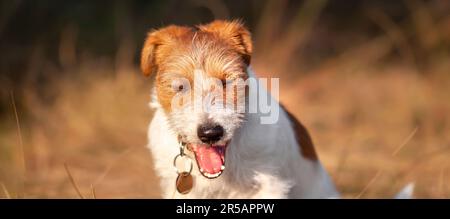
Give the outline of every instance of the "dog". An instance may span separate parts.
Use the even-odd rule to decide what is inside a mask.
[[[244,81],[257,78],[250,65],[252,53],[252,43],[250,31],[238,20],[229,21],[217,20],[210,23],[193,27],[177,26],[173,25],[150,31],[145,41],[141,55],[141,69],[144,75],[156,74],[151,104],[155,111],[148,130],[148,146],[151,151],[155,168],[160,178],[164,198],[334,198],[340,197],[330,177],[319,160],[310,137],[305,127],[259,84],[256,89],[243,88],[244,94],[216,94],[215,88],[222,86],[229,91],[236,87],[236,81]],[[262,119],[266,114],[257,110],[253,113],[237,111],[233,106],[239,97],[247,105],[250,98],[259,95],[267,95],[272,105],[279,112],[275,123],[263,124]],[[210,110],[195,110],[193,97],[200,97]],[[179,188],[181,180],[186,188],[180,192]],[[181,171],[178,162],[185,164]]]

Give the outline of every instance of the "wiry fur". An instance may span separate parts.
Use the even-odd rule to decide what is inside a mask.
[[[272,97],[269,102],[280,108],[279,120],[274,124],[260,124],[261,113],[240,113],[233,111],[229,103],[235,101],[236,96],[226,96],[223,102],[216,103],[214,93],[209,89],[214,83],[208,80],[209,77],[217,78],[221,81],[256,77],[249,66],[252,47],[249,32],[238,22],[217,21],[207,25],[203,25],[196,31],[183,27],[172,26],[151,33],[144,46],[142,66],[144,73],[157,72],[156,81],[152,105],[156,110],[148,131],[149,143],[156,169],[160,177],[164,198],[170,198],[175,194],[177,198],[331,198],[339,196],[330,178],[319,161],[302,156],[301,149],[289,116]],[[175,180],[178,176],[172,165],[174,157],[179,154],[178,139],[179,134],[187,143],[199,143],[195,128],[206,122],[218,123],[225,128],[225,135],[217,144],[228,142],[225,159],[226,169],[220,177],[213,179],[204,178],[199,172],[195,162],[192,174],[195,180],[192,191],[186,195],[176,194],[175,189]],[[213,108],[211,112],[193,111],[193,104],[185,104],[175,111],[171,107],[171,100],[177,95],[170,85],[180,77],[183,77],[200,90],[200,96],[211,100],[208,104],[215,106],[225,104],[223,108]],[[204,73],[200,79],[202,83],[192,83],[194,69],[201,69]],[[248,95],[258,95],[250,88]],[[194,157],[192,153],[188,151],[189,156]]]
[[[262,125],[259,120],[260,114],[246,114],[246,120],[241,128],[235,132],[227,150],[226,162],[227,166],[221,177],[214,179],[207,179],[200,175],[195,165],[193,173],[196,181],[193,190],[187,195],[182,195],[178,197],[191,198],[326,198],[337,197],[337,193],[327,174],[319,162],[310,160],[300,156],[299,148],[289,120],[285,112],[280,114],[279,123],[272,125]],[[172,127],[170,120],[158,103],[158,99],[153,99],[156,110],[154,117],[149,129],[149,146],[152,152],[156,169],[162,180],[161,185],[164,192],[164,197],[169,198],[174,194],[176,174],[172,166],[172,160],[179,152],[177,136]],[[187,118],[177,118],[180,126],[197,123],[192,121]]]

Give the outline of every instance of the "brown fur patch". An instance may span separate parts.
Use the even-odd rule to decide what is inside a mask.
[[[250,63],[252,50],[251,34],[244,26],[241,22],[235,20],[235,21],[228,22],[228,21],[217,20],[206,25],[201,25],[197,27],[202,31],[213,33],[225,40],[236,49],[237,52],[242,55],[244,61],[248,66]]]
[[[286,112],[291,122],[293,128],[296,135],[296,138],[300,148],[302,156],[308,159],[315,161],[319,160],[318,159],[312,140],[306,128],[301,124],[299,120],[297,120],[295,116],[288,111],[286,109],[284,106],[280,105],[282,109]]]
[[[191,28],[179,26],[171,25],[170,26],[163,28],[159,30],[154,30],[149,32],[143,47],[141,54],[141,69],[144,75],[148,76],[153,72],[157,70],[157,63],[161,62],[165,56],[169,55],[174,46],[185,38],[192,33]]]
[[[141,63],[141,68],[145,76],[156,71],[156,88],[158,99],[163,108],[167,111],[171,111],[171,101],[176,93],[171,86],[172,81],[181,77],[189,80],[191,87],[193,86],[194,74],[194,70],[202,70],[206,76],[216,78],[224,82],[229,79],[242,78],[245,80],[247,77],[246,69],[249,63],[252,49],[250,34],[246,28],[239,22],[235,21],[216,21],[209,24],[199,26],[197,31],[192,28],[172,25],[149,33],[142,50]]]

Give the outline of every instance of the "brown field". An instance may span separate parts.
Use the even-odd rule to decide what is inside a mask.
[[[321,60],[317,67],[304,70],[293,64],[305,57],[292,49],[306,42],[308,28],[289,31],[275,45],[267,33],[271,31],[268,21],[262,20],[263,25],[254,33],[255,49],[253,67],[260,76],[280,77],[280,99],[308,128],[313,138],[321,160],[336,182],[338,188],[346,198],[390,198],[403,186],[410,182],[415,182],[415,198],[450,198],[450,51],[434,53],[435,48],[450,42],[450,16],[434,22],[434,39],[427,34],[418,38],[423,40],[429,61],[425,69],[419,66],[417,57],[409,56],[408,46],[399,37],[399,30],[387,25],[386,34],[369,39],[346,50],[334,57]],[[30,77],[22,87],[13,87],[4,82],[0,93],[9,106],[0,125],[0,198],[160,198],[158,179],[153,171],[150,153],[146,148],[146,133],[152,114],[148,106],[152,79],[142,76],[129,51],[134,50],[133,44],[126,44],[116,55],[116,60],[105,60],[87,54],[72,61],[70,42],[63,42],[60,59],[64,68],[59,70],[38,56],[30,62],[30,66],[44,63],[46,75],[46,86],[36,86],[38,78]],[[386,61],[394,50],[399,51],[401,57],[392,62]],[[309,15],[302,23],[306,28],[314,15]],[[143,42],[136,42],[136,48]]]

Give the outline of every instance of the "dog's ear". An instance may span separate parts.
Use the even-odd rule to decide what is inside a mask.
[[[160,49],[161,46],[174,44],[180,38],[191,31],[191,29],[187,27],[178,26],[174,25],[169,26],[158,30],[153,30],[149,32],[145,41],[141,54],[141,69],[144,75],[148,76],[157,70],[158,64],[160,62],[160,58],[164,56],[164,52],[169,51]]]
[[[217,20],[208,24],[197,26],[201,31],[208,32],[215,34],[219,37],[225,40],[236,49],[236,50],[243,58],[244,62],[249,66],[251,58],[252,52],[252,44],[251,35],[247,28],[243,25],[241,21],[237,20],[229,21]]]

